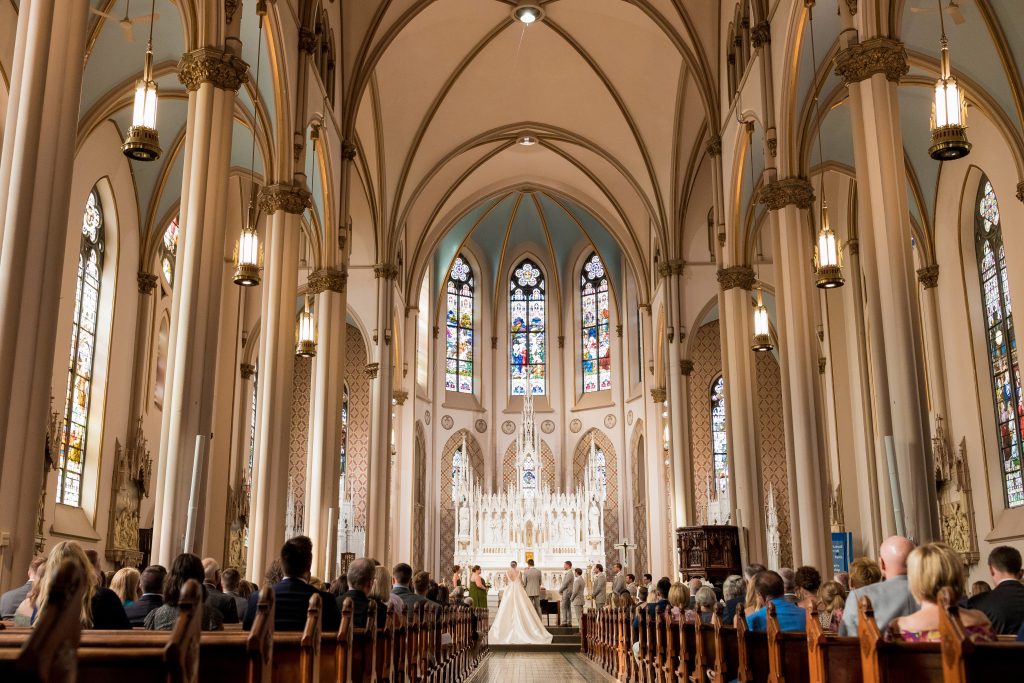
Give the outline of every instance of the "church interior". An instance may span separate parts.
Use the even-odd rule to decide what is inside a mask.
[[[328,586],[360,557],[425,571],[440,583],[479,564],[495,606],[508,562],[535,560],[554,602],[566,558],[590,574],[596,564],[678,581],[711,576],[712,549],[694,550],[722,528],[732,529],[724,564],[773,570],[810,566],[830,580],[895,536],[953,548],[967,585],[990,580],[990,553],[1005,546],[1024,551],[1024,401],[1011,304],[1024,298],[1024,142],[1024,14],[1014,0],[70,0],[0,0],[0,389],[0,592],[19,587],[33,560],[70,541],[95,554],[99,572],[173,564],[182,552],[211,559],[260,587],[290,537],[312,541],[311,574]],[[516,663],[495,652],[490,680],[509,680]]]

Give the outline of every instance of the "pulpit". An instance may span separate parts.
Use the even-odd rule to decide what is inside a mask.
[[[684,580],[696,577],[705,578],[720,587],[727,576],[741,573],[739,541],[739,529],[735,526],[707,526],[681,527],[676,529],[676,546],[680,571]]]

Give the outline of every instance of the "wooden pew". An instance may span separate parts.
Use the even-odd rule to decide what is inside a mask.
[[[960,616],[956,597],[949,588],[943,588],[939,595],[942,673],[944,683],[966,683],[970,681],[999,681],[1011,679],[1024,672],[1024,643],[1008,641],[992,642],[973,642],[968,638]]]
[[[377,602],[371,599],[369,603],[366,626],[362,628],[353,628],[352,632],[350,664],[350,680],[354,683],[375,683],[376,640],[378,627],[377,622]]]
[[[722,610],[716,609],[713,614],[712,621],[712,638],[714,642],[714,655],[712,671],[708,678],[715,683],[725,683],[736,679],[738,675],[738,664],[739,656],[737,636],[738,632],[737,627],[724,624],[722,617]],[[744,617],[740,613],[739,620],[745,625]]]
[[[307,613],[307,617],[303,632],[276,633],[273,638],[272,676],[275,683],[315,683],[319,680],[320,672],[321,632],[321,615],[322,607],[320,595],[315,593],[310,598]]]
[[[874,618],[874,612],[869,597],[863,596],[858,604],[858,631],[863,679],[865,683],[880,682],[906,683],[910,681],[925,683],[937,683],[943,680],[939,643],[914,643],[886,641]],[[891,622],[887,629],[896,629],[895,623]]]
[[[744,615],[737,613],[735,620],[736,641],[737,649],[737,665],[736,678],[741,683],[745,683],[766,681],[768,668],[767,651],[767,639],[762,634],[749,632]]]
[[[339,629],[336,633],[322,633],[320,649],[320,670],[319,679],[320,683],[345,683],[351,679],[351,664],[353,621],[353,604],[351,598],[345,598],[341,607],[341,617]]]
[[[821,625],[817,608],[808,611],[806,631],[809,675],[810,683],[859,683],[863,680],[861,666],[859,638],[842,636],[824,631]]]
[[[807,636],[805,632],[784,632],[780,627],[777,617],[775,604],[769,601],[766,606],[767,631],[766,635],[769,667],[768,678],[769,683],[801,683],[809,680]]]

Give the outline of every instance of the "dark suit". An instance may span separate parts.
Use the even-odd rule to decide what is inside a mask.
[[[1024,584],[1016,580],[1004,580],[991,591],[971,598],[968,603],[968,607],[982,611],[992,623],[992,627],[998,634],[1009,635],[1016,635],[1024,623]]]
[[[403,601],[405,605],[407,614],[411,608],[421,602],[425,602],[426,600],[425,596],[417,594],[406,586],[397,585],[392,588],[392,593],[399,596]]]
[[[321,627],[323,632],[336,632],[340,625],[340,614],[337,602],[329,593],[319,591],[301,579],[287,577],[272,586],[275,594],[275,631],[304,631],[310,598],[314,594],[321,595]],[[251,630],[258,609],[259,593],[254,593],[249,600],[243,624],[245,630]],[[234,609],[233,599],[229,596],[223,596],[232,601],[232,609]]]
[[[131,628],[123,606],[117,594],[107,588],[97,587],[91,602],[93,629],[102,630],[118,629],[119,630]]]
[[[657,618],[657,611],[659,607],[663,607],[666,611],[672,607],[666,598],[660,598],[657,603],[647,603],[645,606],[647,610],[649,619]],[[639,630],[639,620],[637,616],[634,616],[633,622],[633,631],[635,635]]]
[[[148,614],[155,609],[163,605],[163,599],[160,594],[152,593],[147,593],[130,605],[124,608],[128,619],[132,627],[142,627]]]
[[[369,611],[369,598],[363,591],[351,589],[336,598],[336,604],[339,610],[342,608],[345,598],[351,598],[353,605],[353,615],[352,619],[354,628],[365,628]],[[378,628],[382,627],[386,618],[387,606],[377,602],[377,619],[376,623]]]
[[[204,585],[206,589],[206,597],[204,606],[218,610],[222,616],[222,622],[226,624],[233,624],[239,622],[239,617],[237,611],[237,607],[233,598],[225,594],[221,591],[213,584],[206,582]]]

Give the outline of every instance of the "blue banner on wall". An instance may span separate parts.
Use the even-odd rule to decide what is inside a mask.
[[[852,537],[852,532],[832,532],[831,535],[833,568],[834,573],[843,572],[848,571],[853,558]]]

